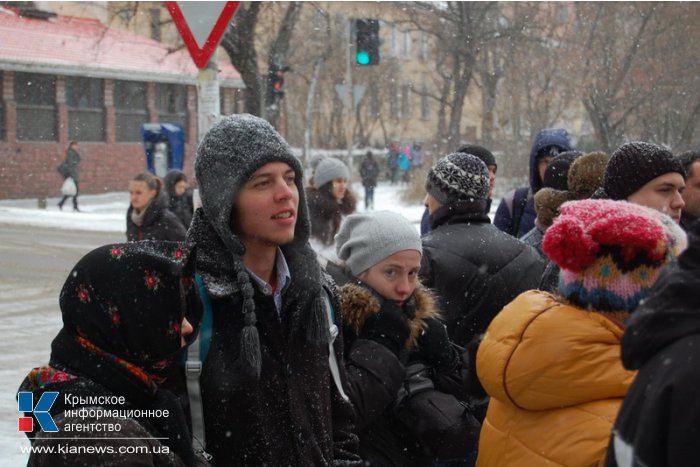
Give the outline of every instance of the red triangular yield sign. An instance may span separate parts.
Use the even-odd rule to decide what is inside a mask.
[[[187,2],[165,1],[166,6],[196,66],[201,69],[205,67],[209,59],[215,50],[240,2],[236,1],[220,2],[197,2],[191,1]]]

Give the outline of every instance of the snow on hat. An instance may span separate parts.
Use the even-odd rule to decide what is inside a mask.
[[[330,182],[336,179],[344,179],[349,182],[349,169],[343,162],[335,158],[328,157],[321,160],[316,167],[313,176],[314,187],[318,189]]]
[[[254,290],[242,258],[245,251],[244,245],[232,229],[232,216],[235,201],[240,190],[254,172],[267,163],[284,162],[294,170],[299,200],[293,241],[284,247],[287,260],[296,259],[306,265],[305,277],[317,287],[314,304],[309,310],[313,315],[307,327],[307,338],[314,341],[327,342],[328,326],[323,304],[320,269],[308,241],[310,233],[310,219],[303,184],[303,173],[301,165],[288,144],[266,120],[249,114],[235,114],[221,119],[210,129],[199,144],[195,164],[195,172],[199,185],[202,207],[196,210],[188,234],[187,243],[197,246],[197,267],[211,296],[219,297],[238,292],[242,293],[242,309],[244,316],[244,326],[240,334],[240,360],[255,377],[259,377],[262,363],[254,299]]]
[[[655,178],[668,173],[677,172],[685,178],[686,174],[679,160],[668,150],[655,144],[644,142],[631,142],[623,145],[613,152],[606,168],[604,184],[604,191],[611,200],[624,200]]]
[[[641,300],[647,296],[663,266],[680,254],[687,245],[686,235],[671,218],[655,210],[624,201],[598,200],[569,201],[561,206],[561,213],[545,233],[542,246],[545,254],[561,268],[558,292],[572,304],[594,311],[628,313],[634,311]]]
[[[590,198],[597,189],[603,186],[604,176],[606,166],[609,160],[609,156],[603,152],[592,152],[583,155],[574,160],[569,168],[567,184],[571,200],[577,200]]]
[[[346,263],[353,275],[357,276],[389,256],[403,250],[415,250],[422,254],[422,244],[420,236],[414,225],[407,219],[398,213],[387,211],[371,211],[364,213],[353,214],[345,218],[336,237],[336,249],[338,257]]]
[[[461,200],[476,199],[487,199],[489,191],[489,177],[488,170],[484,162],[475,155],[460,153],[452,153],[440,159],[429,171],[426,182],[426,191],[443,205],[448,205]]]
[[[466,144],[459,147],[456,152],[475,155],[485,163],[487,167],[492,165],[497,167],[496,159],[492,153],[487,149],[481,146],[477,145],[470,144]]]

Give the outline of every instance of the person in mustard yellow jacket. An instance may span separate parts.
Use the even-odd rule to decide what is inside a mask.
[[[620,356],[620,345],[627,317],[648,294],[661,269],[685,248],[687,241],[684,233],[671,218],[657,211],[623,201],[585,200],[564,203],[559,216],[545,234],[543,246],[544,253],[562,269],[557,295],[535,290],[522,293],[501,311],[488,327],[477,354],[477,370],[480,381],[491,398],[480,436],[477,466],[531,466],[544,465],[591,466],[603,464],[612,427],[621,403],[636,373],[623,368]]]

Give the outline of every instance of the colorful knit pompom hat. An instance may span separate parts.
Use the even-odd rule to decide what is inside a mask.
[[[615,313],[621,313],[622,317],[636,309],[639,304],[648,294],[662,268],[686,248],[687,240],[685,233],[671,218],[660,212],[643,206],[622,201],[588,199],[564,203],[560,209],[561,213],[546,232],[543,241],[543,250],[548,257],[561,268],[558,292],[571,304],[588,310]]]

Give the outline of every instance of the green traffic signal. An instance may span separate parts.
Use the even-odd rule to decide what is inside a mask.
[[[356,53],[356,62],[360,65],[368,65],[370,62],[370,56],[368,52],[364,50],[361,50]]]

